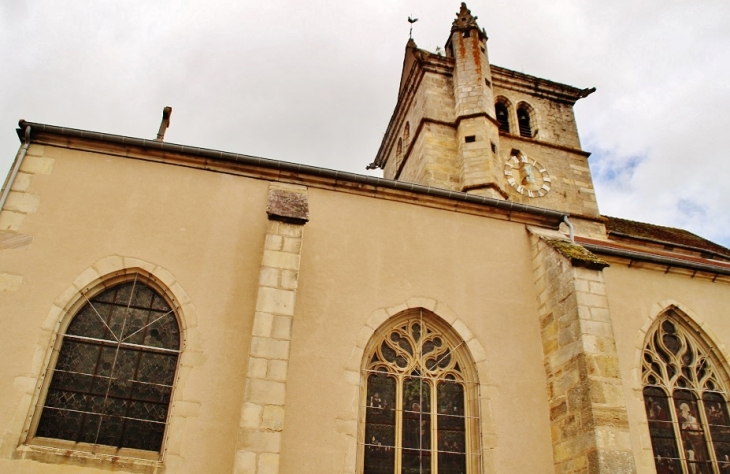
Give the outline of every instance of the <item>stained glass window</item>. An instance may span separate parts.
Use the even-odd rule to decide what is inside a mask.
[[[36,437],[54,438],[76,442],[160,452],[165,428],[180,347],[180,331],[174,311],[163,296],[136,278],[107,289],[90,299],[73,317],[63,338],[35,433]]]
[[[730,419],[728,415],[728,392],[725,385],[726,375],[721,376],[722,366],[705,344],[693,335],[701,333],[698,329],[688,330],[679,314],[672,310],[659,318],[654,331],[648,336],[643,355],[642,374],[644,387],[643,394],[657,473],[717,474],[730,473]]]
[[[477,382],[472,360],[462,340],[431,313],[424,310],[416,310],[395,318],[393,322],[376,332],[371,341],[364,373],[365,389],[363,394],[364,428],[362,432],[362,473],[367,474],[459,474],[479,472],[479,456],[477,432],[478,408],[476,401]]]

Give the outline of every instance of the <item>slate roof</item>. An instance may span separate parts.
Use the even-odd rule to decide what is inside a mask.
[[[610,238],[612,234],[617,237],[627,237],[667,244],[672,244],[685,247],[707,251],[727,257],[730,257],[730,249],[721,246],[688,231],[681,229],[656,225],[608,216],[603,216],[606,220],[605,225]]]

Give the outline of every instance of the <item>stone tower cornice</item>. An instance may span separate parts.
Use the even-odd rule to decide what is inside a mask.
[[[586,97],[595,91],[595,88],[580,89],[572,86],[540,78],[497,66],[492,64],[490,65],[493,83],[495,87],[527,93],[534,96],[556,101],[567,103],[573,105],[578,100]]]

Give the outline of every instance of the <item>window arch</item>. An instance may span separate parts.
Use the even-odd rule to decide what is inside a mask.
[[[727,389],[727,375],[720,360],[716,358],[714,351],[696,335],[701,334],[701,330],[694,327],[690,328],[676,310],[672,309],[659,317],[648,337],[643,351],[642,370],[643,394],[657,473],[724,473],[730,471],[730,418],[728,414],[728,402],[730,394]]]
[[[533,136],[532,112],[530,107],[525,103],[523,103],[518,106],[517,111],[518,125],[520,136],[525,137],[532,138]]]
[[[360,428],[361,450],[361,474],[397,473],[410,474],[420,473],[449,474],[480,472],[478,384],[474,363],[463,340],[436,315],[422,308],[404,312],[385,323],[372,337],[365,354],[361,400],[365,423]]]
[[[406,122],[403,135],[403,140],[407,148],[409,142],[410,136],[410,126],[409,122]]]
[[[503,100],[498,100],[495,104],[495,112],[497,120],[499,124],[499,130],[503,132],[510,133],[509,109],[508,104]]]
[[[65,332],[58,342],[57,349],[46,376],[45,396],[41,398],[34,430],[35,438],[51,438],[70,442],[77,446],[103,445],[119,449],[130,449],[161,452],[181,343],[180,328],[172,305],[139,274],[130,274],[115,284],[102,288],[80,308],[71,319]]]

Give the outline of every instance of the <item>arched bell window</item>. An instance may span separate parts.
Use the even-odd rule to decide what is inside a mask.
[[[525,104],[521,104],[517,110],[518,125],[520,136],[529,138],[533,138],[533,132],[531,120],[531,115],[529,107]]]
[[[360,472],[365,474],[398,473],[408,474],[425,473],[451,474],[480,472],[480,455],[478,433],[478,384],[473,361],[464,343],[452,329],[432,313],[424,309],[414,309],[395,317],[378,330],[370,341],[363,370],[364,390],[361,397],[365,423],[360,432],[362,461]]]
[[[180,330],[173,307],[162,295],[136,275],[131,279],[104,289],[86,302],[72,318],[61,340],[55,362],[48,370],[46,390],[35,429],[35,438],[51,438],[70,442],[69,447],[99,445],[159,452],[162,446],[181,343]]]
[[[676,310],[670,310],[659,318],[645,345],[642,364],[643,392],[656,469],[657,473],[716,474],[730,472],[730,419],[728,412],[727,374],[715,353],[701,338],[701,330],[688,325]]]
[[[507,106],[503,101],[499,101],[495,103],[495,111],[497,120],[499,124],[499,130],[503,132],[510,133],[509,115],[509,111]]]

